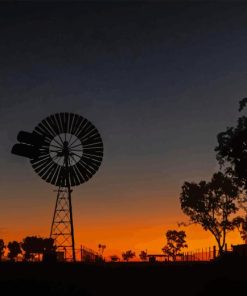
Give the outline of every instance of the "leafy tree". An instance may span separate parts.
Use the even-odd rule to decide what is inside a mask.
[[[225,171],[233,177],[239,186],[243,186],[247,190],[247,131],[247,116],[243,116],[238,119],[237,127],[227,127],[226,131],[222,132],[217,135],[218,144],[215,149],[217,153],[216,158],[221,166],[225,168]],[[241,111],[245,106],[247,102],[247,98],[245,98],[240,101],[240,106],[239,111]]]
[[[52,252],[56,250],[56,247],[55,242],[53,238],[43,238],[43,250],[47,252]]]
[[[25,252],[25,259],[28,260],[32,258],[34,254],[44,254],[44,252],[50,252],[55,251],[56,248],[54,244],[54,239],[50,238],[43,238],[35,236],[27,236],[27,237],[23,239],[22,246],[22,248]]]
[[[9,259],[10,257],[11,261],[14,261],[18,255],[22,253],[20,245],[21,244],[16,241],[12,241],[14,242],[9,242],[7,248],[8,246],[9,251],[8,256]]]
[[[141,251],[139,255],[139,256],[142,261],[146,261],[147,259],[147,252],[145,251]]]
[[[245,243],[246,245],[247,243],[247,215],[244,217],[240,217],[240,216],[235,218],[234,221],[240,233],[241,237]]]
[[[127,251],[122,253],[122,256],[123,260],[128,262],[130,258],[131,259],[135,257],[135,252],[133,252],[130,250]]]
[[[186,235],[185,231],[169,230],[166,233],[167,244],[166,245],[162,250],[164,253],[171,257],[172,257],[173,261],[176,261],[177,256],[181,255],[180,251],[184,248],[186,248],[188,247],[186,243]]]
[[[2,261],[2,257],[4,253],[5,247],[5,245],[3,239],[0,239],[0,261]]]
[[[182,192],[180,196],[180,200],[182,211],[190,217],[190,222],[200,224],[205,231],[209,230],[216,240],[219,250],[219,254],[223,253],[224,248],[226,241],[226,235],[227,231],[233,230],[236,226],[234,219],[231,219],[231,215],[237,212],[238,209],[237,204],[239,193],[239,189],[232,179],[220,172],[214,174],[210,182],[202,181],[198,183],[193,183],[185,182],[182,188]]]
[[[224,167],[225,171],[234,178],[234,180],[238,186],[242,189],[242,193],[239,198],[239,206],[246,211],[246,217],[237,217],[235,220],[236,225],[240,232],[242,238],[247,244],[247,197],[246,193],[247,189],[247,127],[247,116],[242,116],[238,119],[236,127],[229,127],[223,132],[219,133],[217,137],[218,141],[218,144],[215,150],[217,153],[216,157],[221,167]],[[247,103],[247,97],[239,101],[239,110],[240,112],[246,107]]]
[[[110,258],[112,262],[116,262],[119,261],[119,257],[117,255],[114,255],[110,256]]]

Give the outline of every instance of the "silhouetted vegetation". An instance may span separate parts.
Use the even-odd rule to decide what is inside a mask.
[[[99,244],[98,247],[98,252],[101,257],[103,257],[104,250],[106,249],[106,245],[102,244]]]
[[[129,260],[135,257],[135,252],[134,252],[130,250],[127,251],[122,253],[122,256],[123,260],[128,262]]]
[[[147,252],[145,251],[141,251],[139,255],[139,256],[142,261],[146,261],[147,259]]]
[[[239,193],[239,189],[238,187],[231,178],[221,172],[219,172],[214,174],[210,182],[202,181],[198,183],[193,183],[185,182],[182,188],[182,192],[180,198],[181,207],[183,212],[190,218],[190,222],[201,225],[205,230],[209,230],[215,238],[219,249],[219,253],[222,255],[226,241],[226,235],[227,231],[233,230],[236,225],[233,218],[231,221],[231,215],[236,213],[238,209],[237,204]]]
[[[185,231],[169,230],[166,233],[167,244],[162,248],[162,251],[167,255],[173,259],[173,261],[176,261],[177,256],[181,256],[181,253],[180,253],[183,248],[187,248],[188,246],[186,243],[186,235]]]
[[[17,257],[18,255],[22,253],[20,243],[16,242],[18,241],[12,241],[14,242],[9,242],[7,247],[8,247],[9,252],[8,253],[8,259],[9,257],[11,261],[14,261]]]
[[[236,127],[229,127],[223,132],[219,133],[217,137],[218,145],[215,149],[217,153],[216,157],[221,167],[225,170],[226,174],[230,176],[234,181],[241,189],[242,193],[239,199],[239,205],[246,213],[246,217],[236,217],[236,224],[238,227],[241,236],[244,241],[247,242],[247,197],[246,193],[247,187],[247,126],[247,116],[242,116],[238,119]],[[246,106],[247,102],[247,98],[243,98],[239,103],[239,111],[242,111]]]
[[[234,221],[240,233],[240,235],[244,242],[247,244],[247,216],[243,217],[242,217],[239,216],[235,218]]]
[[[25,252],[24,256],[25,260],[29,260],[34,258],[32,257],[36,254],[44,254],[44,252],[51,252],[55,251],[56,248],[54,244],[54,239],[50,238],[43,238],[35,236],[27,236],[27,237],[23,239],[23,243],[21,245],[22,248]]]
[[[116,262],[120,260],[120,258],[116,255],[111,255],[110,258],[112,262]]]
[[[3,239],[0,239],[0,261],[2,261],[2,257],[4,253],[5,247],[5,245]]]
[[[219,133],[217,137],[218,145],[215,149],[217,153],[216,157],[220,165],[225,169],[226,173],[232,176],[238,184],[244,186],[245,189],[247,189],[247,152],[246,148],[247,142],[247,116],[243,116],[238,119],[237,127],[228,127],[225,132]],[[239,110],[242,111],[246,104],[246,98],[240,101],[240,106]]]

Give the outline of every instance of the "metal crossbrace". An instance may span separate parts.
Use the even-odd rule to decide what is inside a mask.
[[[53,219],[50,235],[54,240],[58,251],[64,252],[67,261],[73,261],[73,246],[72,239],[71,218],[70,214],[69,195],[68,188],[63,187],[59,187],[57,197],[55,209]]]

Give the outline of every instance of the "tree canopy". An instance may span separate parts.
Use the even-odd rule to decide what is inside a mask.
[[[221,167],[224,167],[226,172],[236,179],[239,185],[242,185],[247,190],[247,116],[242,116],[238,118],[236,127],[227,127],[226,131],[219,133],[217,137],[218,144],[215,148],[216,153],[216,157]],[[247,103],[247,98],[245,98],[240,101],[239,111],[242,111],[245,107]]]
[[[22,253],[20,243],[16,242],[18,241],[12,241],[14,242],[9,242],[7,248],[8,246],[9,251],[8,254],[8,258],[12,259],[10,260],[14,260],[16,259],[18,255]]]
[[[183,248],[187,248],[188,246],[186,243],[186,235],[185,231],[169,230],[166,233],[166,237],[167,243],[162,249],[163,252],[169,256],[172,257],[173,261],[176,261],[177,256],[181,255],[181,253],[180,253]]]
[[[202,181],[198,183],[193,183],[185,182],[182,187],[182,191],[180,196],[180,200],[182,211],[190,218],[190,222],[201,225],[205,230],[209,230],[216,240],[220,254],[222,253],[226,242],[226,234],[228,230],[233,230],[236,225],[231,215],[237,212],[238,209],[237,204],[239,193],[239,188],[229,176],[225,175],[221,172],[219,172],[214,174],[210,182]]]
[[[223,132],[219,133],[217,137],[218,143],[215,149],[217,153],[216,157],[220,165],[225,171],[228,175],[232,177],[238,186],[242,189],[242,193],[239,199],[239,206],[246,211],[246,217],[237,217],[235,220],[237,226],[240,231],[241,237],[246,241],[247,226],[247,197],[246,193],[247,189],[247,116],[242,116],[238,118],[237,125],[234,127],[229,127]],[[239,110],[240,112],[246,107],[247,103],[247,98],[243,98],[239,103]]]
[[[116,255],[111,255],[110,258],[112,262],[115,262],[119,261],[119,257]]]
[[[131,259],[135,257],[135,252],[131,251],[133,250],[129,250],[127,251],[122,253],[122,256],[123,260],[128,262],[129,260],[130,259]]]
[[[146,261],[147,259],[147,252],[142,250],[139,255],[139,256],[142,261]]]
[[[0,262],[2,259],[3,253],[4,255],[5,245],[3,239],[0,239]]]
[[[247,216],[243,217],[239,216],[235,218],[234,221],[240,233],[240,235],[242,239],[245,243],[246,245],[247,243]]]
[[[56,248],[54,244],[54,239],[50,238],[43,238],[35,236],[26,236],[28,237],[24,238],[22,244],[21,243],[22,248],[25,252],[25,259],[27,259],[27,260],[31,258],[33,254],[42,254],[45,252],[50,252],[55,251]]]

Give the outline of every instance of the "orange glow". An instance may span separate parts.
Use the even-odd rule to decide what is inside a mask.
[[[162,253],[161,249],[166,244],[165,234],[168,229],[178,229],[177,223],[183,221],[187,221],[187,217],[182,214],[179,203],[179,183],[176,191],[171,188],[166,188],[165,192],[147,188],[141,193],[133,189],[118,194],[126,194],[126,199],[119,201],[118,197],[114,190],[110,191],[112,196],[98,190],[102,185],[94,185],[93,182],[74,190],[73,195],[73,206],[76,248],[78,248],[82,245],[97,251],[98,249],[98,244],[105,244],[106,248],[104,252],[105,257],[115,254],[121,257],[121,253],[129,249],[135,251],[138,257],[141,250],[147,250],[148,253]],[[34,180],[38,187],[30,187],[26,186],[18,189],[20,193],[16,193],[14,187],[10,192],[6,192],[4,201],[1,206],[0,227],[0,236],[6,243],[11,240],[16,240],[21,241],[26,235],[39,235],[45,237],[49,236],[52,216],[55,203],[56,194],[40,180]],[[181,228],[187,232],[188,250],[193,251],[204,248],[212,247],[215,243],[213,236],[209,232],[205,232],[200,226],[190,226]],[[228,245],[242,243],[239,233],[236,231],[229,234],[227,240]]]
[[[166,223],[165,217],[163,223],[149,221],[144,218],[143,221],[138,222],[134,221],[114,223],[114,221],[110,221],[100,224],[100,221],[95,220],[93,224],[90,223],[93,221],[83,221],[84,227],[80,227],[80,223],[76,223],[75,227],[76,231],[76,246],[79,250],[81,244],[82,245],[97,251],[99,242],[106,245],[104,256],[108,257],[109,256],[115,254],[121,257],[121,253],[129,249],[135,251],[137,258],[141,250],[146,250],[150,254],[162,254],[161,248],[165,245],[165,234],[168,229],[178,229],[177,223]],[[205,231],[199,226],[194,225],[194,226],[180,228],[186,231],[187,237],[187,241],[189,246],[188,251],[195,251],[211,247],[215,244],[214,238],[210,233]],[[46,236],[49,232],[49,219],[46,219],[46,224],[42,225],[32,224],[27,229],[20,226],[13,227],[13,230],[8,232],[2,231],[1,237],[5,240],[5,242],[12,240],[21,240],[28,235],[35,235]],[[228,247],[232,244],[238,244],[242,243],[239,233],[236,231],[229,234],[227,239]],[[184,219],[181,214],[181,218],[176,220],[178,221]]]

